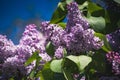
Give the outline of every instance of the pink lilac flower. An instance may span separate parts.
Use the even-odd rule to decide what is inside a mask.
[[[112,69],[114,70],[112,70],[115,75],[116,75],[120,74],[120,54],[118,52],[114,52],[112,51],[106,54],[106,56],[108,61],[112,64]]]

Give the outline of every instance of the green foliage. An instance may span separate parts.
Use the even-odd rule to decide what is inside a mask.
[[[55,48],[54,50],[54,45],[50,42],[48,42],[46,46],[46,51],[52,58],[54,56]]]
[[[105,56],[105,54],[100,51],[96,52],[94,55],[93,53],[92,60],[92,61],[88,66],[85,72],[85,73],[87,80],[98,80],[98,76],[100,75],[97,75],[97,73],[102,74],[104,74],[106,70]]]
[[[70,71],[66,69],[63,68],[63,73],[65,77],[66,80],[74,80],[73,76],[72,76]]]
[[[61,60],[53,60],[50,65],[50,67],[53,72],[62,73],[62,69],[61,71],[62,67],[62,63],[63,59],[59,59]]]
[[[32,56],[25,62],[25,66],[27,66],[31,63],[36,60],[41,60],[41,56],[40,58],[39,53],[37,50],[36,52],[34,52]]]
[[[96,32],[100,32],[104,33],[105,27],[105,19],[102,17],[93,17],[91,16],[87,18],[88,21],[91,26]]]
[[[120,0],[113,0],[116,2],[119,4],[120,4]]]
[[[85,68],[86,66],[87,68],[87,65],[93,60],[89,57],[84,55],[77,56],[69,55],[71,56],[67,56],[66,58],[58,60],[53,60],[50,65],[50,67],[53,72],[62,73],[63,73],[65,78],[67,79],[65,80],[74,80],[73,77],[72,73],[78,73],[79,75],[80,71],[82,74]]]
[[[83,10],[88,7],[89,2],[87,1],[86,1],[81,5],[79,5],[79,9],[82,10]]]
[[[103,8],[99,6],[92,2],[89,2],[88,5],[88,10],[91,15],[96,16],[100,16],[100,14],[98,15],[94,15],[97,14],[103,10]]]
[[[118,28],[120,28],[120,19],[117,23]]]
[[[43,68],[43,69],[38,72],[37,76],[39,76],[41,80],[55,80],[54,77],[54,72],[51,71],[50,67],[50,63],[49,62],[45,64]]]
[[[76,63],[76,64],[79,69],[79,71],[83,71],[86,66],[92,61],[91,57],[85,56],[86,55],[75,56],[71,55],[67,57],[69,59],[75,63]]]
[[[57,24],[62,27],[64,30],[66,27],[66,23],[61,22]]]

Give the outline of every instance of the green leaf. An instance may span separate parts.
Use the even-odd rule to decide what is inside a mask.
[[[58,7],[57,8],[53,14],[51,19],[50,22],[50,23],[55,24],[60,22],[64,20],[67,14],[67,4],[71,3],[72,2],[74,1],[72,0],[60,0],[62,1],[58,3]]]
[[[102,17],[91,17],[93,16],[87,18],[87,19],[92,28],[97,32],[104,32],[105,26],[105,19]]]
[[[64,57],[68,56],[67,55],[67,52],[65,48],[63,49]]]
[[[79,68],[80,71],[83,71],[86,66],[92,61],[91,57],[85,56],[86,55],[75,56],[71,55],[67,57],[69,59],[75,63],[76,63]]]
[[[90,2],[86,1],[83,3],[83,4],[78,6],[80,10],[82,10],[87,7],[88,7],[88,3]]]
[[[59,2],[58,6],[55,12],[54,12],[50,21],[50,23],[55,23],[53,24],[61,22],[63,19],[64,21],[64,19],[66,16],[67,12],[65,6],[66,8],[66,3],[64,2]]]
[[[64,29],[66,28],[66,23],[62,22],[58,23],[58,25]]]
[[[14,78],[10,78],[9,80],[14,80]]]
[[[118,27],[119,29],[120,27],[120,19],[117,23]]]
[[[105,72],[105,63],[106,65],[105,60],[105,56],[104,55],[106,54],[98,52],[97,52],[93,55],[92,59],[93,57],[93,63],[94,67],[93,68],[95,67],[96,70],[100,72]]]
[[[50,65],[50,67],[53,72],[62,73],[62,69],[61,71],[62,67],[62,63],[63,59],[59,59],[61,60],[53,60]]]
[[[88,10],[91,15],[96,12],[98,12],[102,10],[103,10],[103,8],[92,2],[89,2],[88,6]]]
[[[51,71],[50,67],[50,63],[49,62],[45,64],[43,68],[43,69],[38,72],[37,77],[40,76],[40,80],[55,80],[54,77],[54,73],[55,72]]]
[[[68,4],[69,4],[75,0],[62,0],[64,1]]]
[[[95,33],[95,36],[99,37],[100,39],[104,41],[104,45],[102,47],[103,50],[107,52],[111,51],[112,50],[107,40],[105,35],[100,33]]]
[[[34,79],[36,72],[34,69],[30,72],[29,77],[30,79]]]
[[[74,0],[79,4],[83,4],[86,0]]]
[[[120,0],[113,0],[116,2],[119,4],[120,4]]]
[[[34,52],[30,58],[25,62],[25,66],[29,65],[31,63],[38,58],[40,58],[41,59],[38,54],[40,53],[37,51],[35,52]]]
[[[73,76],[72,76],[70,71],[65,69],[63,69],[63,73],[65,78],[67,79],[65,80],[74,80]]]
[[[52,58],[54,56],[55,48],[54,50],[54,46],[51,42],[47,42],[49,43],[46,45],[46,51]]]
[[[72,73],[79,73],[79,69],[76,63],[71,60],[67,58],[66,57],[63,61],[62,65],[62,69],[64,69],[71,72]]]

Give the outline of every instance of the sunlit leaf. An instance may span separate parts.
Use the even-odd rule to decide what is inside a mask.
[[[80,71],[83,71],[86,66],[92,61],[92,58],[84,55],[77,56],[69,55],[71,56],[66,57],[71,60],[75,63],[76,63],[79,68]]]
[[[86,1],[81,5],[79,5],[79,9],[81,10],[87,7],[88,7],[88,3],[90,2]]]
[[[66,28],[66,24],[67,23],[61,22],[57,24],[62,27],[64,30]]]
[[[50,65],[51,70],[54,72],[61,73],[62,72],[61,68],[62,70],[62,63],[63,59],[59,59],[61,60],[53,60]]]

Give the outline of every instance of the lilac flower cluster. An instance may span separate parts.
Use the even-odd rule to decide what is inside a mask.
[[[59,59],[61,59],[63,57],[64,49],[62,46],[60,46],[56,49],[55,53],[55,57]]]
[[[81,13],[78,8],[78,6],[76,2],[74,2],[70,3],[67,7],[68,11],[68,23],[67,21],[66,29],[62,29],[61,27],[56,24],[51,24],[48,22],[43,22],[41,23],[41,27],[42,31],[47,38],[48,40],[52,42],[54,46],[58,48],[60,46],[62,46],[62,48],[66,48],[69,54],[79,54],[80,52],[84,52],[89,51],[95,49],[100,49],[103,45],[103,41],[102,41],[97,37],[94,36],[94,30],[90,29],[89,30],[89,25],[85,18],[84,19]],[[61,50],[61,51],[56,50],[55,55],[55,57],[58,51],[58,55],[59,56],[60,56],[59,54],[62,54],[60,53],[59,52],[62,52],[63,49],[58,49]],[[61,55],[62,56],[64,54]]]
[[[110,51],[112,52],[110,52],[106,54],[107,59],[112,65],[113,72],[117,75],[120,74],[120,54],[116,52]]]
[[[12,41],[11,40],[7,40],[6,37],[7,36],[0,35],[0,63],[1,63],[6,59],[9,57],[13,56],[17,53],[15,51],[16,49],[16,48]]]
[[[34,62],[27,66],[24,66],[24,65],[26,61],[33,53],[33,52],[37,51],[41,52],[39,54],[40,57],[42,57],[42,63],[43,61],[47,61],[51,60],[51,58],[45,51],[45,44],[46,38],[43,37],[42,33],[41,33],[37,30],[35,25],[33,24],[26,26],[25,30],[21,39],[20,38],[20,43],[17,45],[15,45],[11,42],[13,41],[7,40],[6,36],[4,36],[0,35],[0,73],[3,72],[1,73],[7,77],[7,78],[15,76],[16,77],[22,77],[28,75],[35,65],[35,62]]]
[[[17,57],[20,57],[17,55],[13,56],[15,57],[11,57],[7,58],[3,64],[2,69],[2,73],[7,77],[19,76],[20,77],[25,76],[27,71],[26,70],[24,65],[23,65],[25,61],[22,59]]]
[[[73,26],[77,26],[75,25],[77,24],[81,25],[84,29],[88,29],[89,25],[89,23],[85,20],[87,19],[84,19],[82,14],[81,13],[81,12],[78,7],[78,4],[75,2],[70,3],[67,7],[68,11],[68,20],[66,28],[69,33],[69,31]]]
[[[106,35],[107,38],[109,43],[110,43],[110,45],[114,51],[115,51],[119,52],[120,50],[120,29],[116,30],[116,31]]]
[[[23,34],[23,36],[20,41],[20,45],[22,45],[29,46],[32,51],[30,52],[35,52],[36,50],[40,51],[40,56],[41,56],[43,60],[48,61],[51,59],[47,54],[45,51],[46,38],[41,34],[43,33],[40,33],[37,29],[36,31],[36,26],[34,24],[26,26],[26,28]],[[43,58],[45,57],[41,55],[44,55],[48,58]]]

